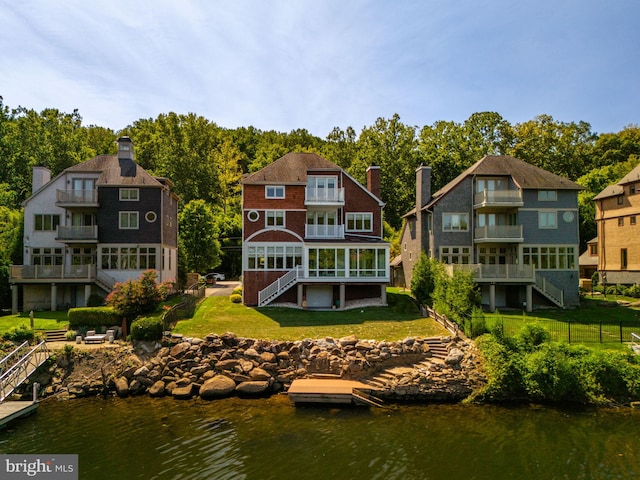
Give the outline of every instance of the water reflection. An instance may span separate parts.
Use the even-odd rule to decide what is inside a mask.
[[[633,456],[640,450],[640,412],[629,410],[603,410],[569,411],[538,407],[507,408],[449,405],[403,406],[394,411],[357,409],[294,408],[284,396],[268,399],[177,402],[171,399],[94,399],[67,401],[45,401],[37,414],[0,433],[0,453],[79,453],[81,478],[102,479],[314,479],[321,478],[404,479],[487,479],[504,478],[533,479],[628,479],[640,474]]]

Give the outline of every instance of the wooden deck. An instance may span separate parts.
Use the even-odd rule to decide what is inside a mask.
[[[287,392],[290,399],[295,403],[351,404],[355,404],[375,406],[381,406],[381,401],[373,397],[369,396],[367,392],[375,391],[376,388],[358,381],[340,379],[338,378],[307,378],[305,379],[297,379],[293,381]]]
[[[32,414],[38,409],[38,402],[28,401],[8,401],[0,403],[0,428],[4,428],[8,423],[19,418]]]

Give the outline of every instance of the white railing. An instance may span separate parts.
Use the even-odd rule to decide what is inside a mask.
[[[57,203],[70,204],[97,204],[97,199],[98,195],[96,189],[92,189],[88,190],[56,190],[56,199]]]
[[[523,204],[522,196],[520,190],[485,190],[474,194],[474,207],[487,206],[517,206]]]
[[[46,341],[42,342],[30,350],[24,344],[9,355],[17,355],[9,362],[15,362],[0,374],[0,402],[2,402],[42,364],[49,358],[49,352],[46,346]]]
[[[559,306],[563,307],[564,305],[563,290],[558,287],[544,277],[540,275],[536,275],[535,285],[538,290],[550,299],[555,301]]]
[[[265,305],[271,299],[277,296],[285,290],[297,282],[299,277],[302,276],[304,270],[302,266],[298,265],[292,270],[291,270],[280,277],[275,281],[266,287],[258,293],[258,305],[261,306]]]
[[[116,279],[106,273],[102,270],[100,270],[99,272],[98,270],[96,277],[97,281],[101,283],[106,287],[110,289],[112,289],[117,282]]]
[[[523,232],[522,225],[500,225],[498,226],[490,226],[476,227],[474,231],[474,238],[476,241],[481,240],[489,240],[494,241],[503,240],[514,241],[516,240],[523,241]]]
[[[344,238],[344,225],[315,225],[305,224],[305,238]]]
[[[324,203],[344,203],[344,188],[316,188],[306,187],[305,202]]]
[[[69,265],[65,266],[59,265],[12,265],[10,271],[11,279],[83,279],[90,280],[95,278],[95,265]]]
[[[455,270],[464,270],[472,272],[476,281],[481,282],[507,282],[511,281],[528,282],[534,282],[536,278],[535,273],[535,269],[533,265],[523,264],[493,264],[489,265],[481,264],[449,264],[445,266],[451,276]]]
[[[57,228],[57,238],[64,240],[97,240],[98,236],[98,228],[96,225],[92,226],[63,226],[59,225]]]
[[[640,335],[639,335],[635,333],[631,333],[631,347],[632,349],[635,353],[640,354]]]

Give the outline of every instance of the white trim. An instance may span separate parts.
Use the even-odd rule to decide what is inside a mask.
[[[147,211],[145,214],[145,220],[149,223],[153,223],[157,220],[158,216],[156,212],[152,211]]]
[[[281,210],[275,209],[273,210],[265,210],[265,229],[286,229],[286,210]],[[270,225],[268,221],[272,218],[274,220],[274,224]],[[278,224],[277,221],[281,218],[282,220],[282,224]]]
[[[286,190],[285,185],[279,184],[275,184],[271,185],[265,185],[265,199],[282,199],[286,198]],[[270,189],[273,189],[274,196],[269,196],[268,193]],[[275,194],[277,193],[279,189],[282,189],[282,195],[280,196]]]
[[[129,202],[140,201],[140,189],[138,188],[128,188],[120,187],[119,190],[119,199],[120,201]],[[123,198],[123,193],[126,192],[136,192],[136,198]]]
[[[254,209],[250,210],[249,210],[246,215],[248,220],[251,222],[255,222],[259,220],[259,217],[260,215],[258,211]],[[256,216],[255,217],[255,218],[252,217]]]
[[[118,224],[120,230],[138,230],[140,226],[139,215],[139,211],[118,211]],[[136,227],[126,226],[123,227],[123,214],[127,214],[129,219],[127,223],[130,224],[130,220],[132,215],[136,218]]]
[[[557,229],[558,227],[558,210],[554,209],[552,210],[538,210],[538,229],[544,230],[548,230]],[[552,226],[547,225],[545,226],[541,225],[541,215],[548,215],[553,213],[554,217],[554,225]]]
[[[358,212],[350,211],[345,213],[345,232],[363,232],[367,233],[369,232],[373,232],[373,223],[374,217],[373,212]],[[362,217],[362,222],[363,228],[355,228],[351,229],[348,227],[349,223],[349,216],[354,216],[353,221],[355,227],[358,218],[354,217],[359,215],[363,216]],[[365,219],[368,214],[369,222],[369,228],[367,229],[364,228]]]

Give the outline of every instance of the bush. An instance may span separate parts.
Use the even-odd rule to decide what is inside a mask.
[[[18,327],[13,327],[8,331],[3,333],[2,338],[5,340],[17,343],[22,343],[26,341],[32,342],[35,338],[35,334],[33,330],[29,329],[26,325],[21,325]]]
[[[144,314],[154,312],[162,301],[166,299],[173,286],[173,282],[164,282],[160,284],[156,283],[156,272],[153,270],[149,270],[142,273],[138,280],[130,280],[126,282],[116,284],[113,291],[106,297],[106,304],[112,307],[123,316],[129,319],[133,319]]]
[[[229,298],[232,303],[241,303],[242,301],[242,295],[238,294],[231,294]]]
[[[536,323],[526,323],[520,331],[517,337],[521,350],[528,352],[533,352],[538,346],[551,340],[551,335],[548,330]]]
[[[95,307],[104,306],[105,302],[104,298],[97,294],[91,294],[87,300],[87,307]]]
[[[232,290],[232,294],[242,294],[242,286],[237,286]]]
[[[65,337],[67,341],[75,341],[78,334],[78,332],[74,330],[68,330]]]
[[[158,340],[162,338],[163,328],[162,319],[158,317],[145,317],[133,321],[131,325],[131,338],[134,340]]]
[[[78,308],[73,308],[68,311],[69,327],[77,330],[81,327],[93,327],[119,325],[121,323],[120,319],[121,317],[115,309],[111,307],[82,307]]]

